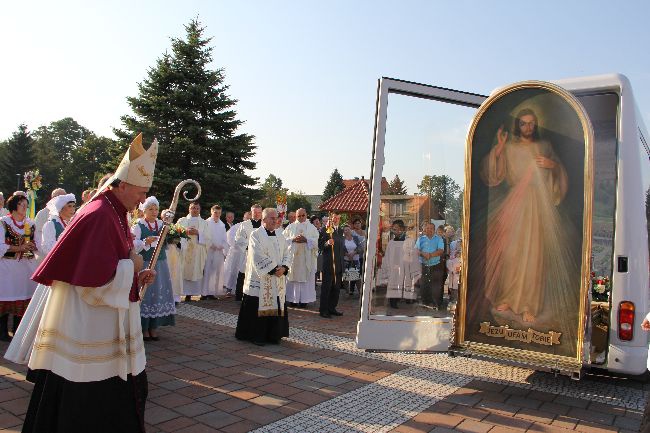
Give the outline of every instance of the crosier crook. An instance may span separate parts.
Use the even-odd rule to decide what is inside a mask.
[[[173,198],[169,208],[161,217],[163,224],[157,245],[146,269],[149,270],[155,269],[155,266],[167,235],[174,218],[178,203],[180,194],[184,186],[190,184],[194,184],[197,189],[197,193],[195,197],[190,199],[187,195],[188,191],[183,191],[183,197],[190,202],[198,200],[201,195],[201,186],[197,181],[190,179],[186,179],[178,184],[175,189]],[[143,285],[140,288],[139,295],[141,301],[144,297],[148,285]]]

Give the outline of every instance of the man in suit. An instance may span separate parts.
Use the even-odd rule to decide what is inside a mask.
[[[323,256],[323,271],[320,301],[320,317],[329,318],[333,316],[340,316],[343,314],[336,310],[339,298],[339,292],[342,286],[342,276],[344,265],[343,258],[346,252],[344,242],[343,229],[339,227],[340,219],[340,214],[331,211],[328,225],[320,229],[318,244]]]

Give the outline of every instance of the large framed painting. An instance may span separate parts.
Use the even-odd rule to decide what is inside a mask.
[[[527,81],[507,86],[495,92],[481,105],[470,126],[466,146],[465,188],[463,224],[464,242],[457,324],[453,349],[544,367],[570,374],[580,371],[585,355],[584,348],[590,275],[592,195],[592,153],[593,131],[585,110],[574,96],[560,87],[547,82]]]

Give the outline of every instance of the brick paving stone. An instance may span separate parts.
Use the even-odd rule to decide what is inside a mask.
[[[517,387],[515,386],[506,386],[503,391],[505,393],[512,395],[525,396],[534,391],[529,390],[529,389]]]
[[[219,410],[212,410],[212,411],[198,416],[193,418],[196,420],[213,428],[218,429],[232,424],[240,421],[242,418]]]
[[[255,389],[251,388],[245,388],[229,392],[229,395],[233,397],[245,400],[249,400],[253,398],[255,398],[261,395],[261,394],[262,393]]]
[[[480,433],[484,433],[490,430],[494,425],[479,422],[474,420],[463,420],[460,424],[455,427],[455,431]]]
[[[428,424],[432,426],[440,426],[452,428],[461,423],[464,420],[461,417],[442,413],[425,411],[415,416],[412,420],[415,422],[423,424]]]
[[[600,412],[620,416],[625,416],[626,412],[626,409],[622,407],[614,406],[598,402],[590,402],[587,410]]]
[[[213,405],[218,402],[224,401],[230,398],[229,395],[223,393],[217,392],[198,398],[197,401],[199,401],[203,403]]]
[[[22,419],[10,413],[6,412],[2,413],[0,413],[0,428],[8,428],[17,426],[22,425]]]
[[[531,390],[527,396],[527,397],[544,402],[551,402],[555,400],[556,396],[557,395],[547,392],[538,391],[536,390]]]
[[[486,410],[496,414],[510,416],[514,415],[520,408],[518,407],[498,402],[494,402],[487,400],[480,400],[474,407]]]
[[[178,417],[162,423],[157,424],[155,427],[156,430],[151,429],[147,431],[156,431],[160,430],[166,432],[175,432],[182,429],[192,425],[196,424],[196,421],[190,418],[184,417]]]
[[[297,402],[291,401],[290,403],[274,409],[279,413],[283,414],[287,416],[291,415],[309,408],[309,406],[305,404]]]
[[[256,388],[261,391],[272,394],[282,397],[288,397],[294,394],[302,392],[304,390],[295,387],[278,383],[272,383],[265,385]]]
[[[450,402],[444,401],[439,401],[429,407],[428,410],[432,412],[446,413],[450,413],[457,408],[465,407],[463,406],[458,406]]]
[[[507,404],[520,407],[534,409],[539,409],[543,403],[542,401],[533,398],[529,396],[521,397],[523,396],[511,396],[504,402]]]
[[[148,398],[148,401],[152,402],[158,405],[168,408],[173,408],[194,402],[194,399],[175,393],[169,393],[162,396],[153,398]]]
[[[324,401],[327,400],[327,397],[308,391],[304,391],[300,393],[291,396],[291,400],[309,405],[315,405]]]
[[[482,420],[489,415],[489,412],[484,410],[466,406],[461,405],[457,405],[452,407],[448,412],[449,414],[454,415],[465,418],[476,420]],[[445,402],[440,402],[434,406],[437,406]]]
[[[251,403],[265,407],[273,409],[284,405],[290,403],[290,400],[287,400],[278,396],[270,395],[263,395],[249,400],[247,400]]]
[[[11,400],[0,403],[0,408],[5,410],[14,415],[24,415],[27,411],[30,399],[30,395],[25,397]]]
[[[469,406],[473,406],[483,401],[480,397],[474,394],[462,394],[458,395],[454,394],[447,397],[446,400],[452,403]],[[486,403],[490,403],[489,401],[485,401]]]
[[[557,416],[551,423],[551,425],[568,429],[574,429],[574,428],[577,424],[579,420],[565,416]]]
[[[515,414],[515,417],[538,423],[546,424],[550,424],[555,418],[555,414],[534,409],[527,408],[523,408]]]
[[[214,407],[207,404],[196,401],[192,403],[174,408],[174,410],[188,417],[194,417],[198,415],[206,413],[210,411],[214,410]]]
[[[176,379],[174,379],[169,381],[160,383],[158,385],[163,388],[171,391],[178,390],[182,388],[187,387],[191,385],[189,382],[182,380]]]
[[[618,432],[619,428],[615,426],[599,424],[581,420],[576,426],[575,430],[580,432],[593,433]]]
[[[337,386],[342,384],[348,381],[348,380],[349,379],[340,377],[329,375],[322,375],[324,376],[317,377],[313,379],[315,381],[326,385]]]
[[[571,417],[585,421],[606,425],[611,425],[614,420],[614,415],[597,411],[593,411],[586,409],[572,408],[567,415]]]
[[[248,407],[252,404],[247,401],[236,398],[226,398],[228,399],[217,402],[211,405],[218,409],[224,411],[228,413],[232,413],[247,407]]]
[[[201,423],[197,423],[181,429],[176,431],[175,433],[216,433],[221,431],[218,429]],[[146,431],[149,432],[149,430]]]
[[[476,392],[473,396],[483,399],[498,402],[504,402],[511,398],[517,399],[522,397],[512,396],[506,393],[490,391],[481,390]]]
[[[559,395],[552,401],[556,403],[579,408],[585,408],[589,405],[589,401],[584,400],[572,397],[565,396]]]
[[[573,430],[563,428],[551,425],[537,423],[533,423],[533,424],[527,431],[531,432],[556,433],[566,433],[573,432]]]
[[[558,415],[566,415],[570,411],[572,407],[566,405],[549,402],[545,402],[540,406],[539,410],[552,413]]]
[[[16,399],[28,397],[30,396],[29,392],[19,388],[15,388],[4,390],[0,393],[0,402],[4,402],[11,401]]]
[[[235,412],[233,413],[238,417],[243,418],[260,424],[265,425],[278,420],[284,417],[283,415],[278,413],[274,411],[261,406],[256,405],[252,405],[248,407]]]
[[[641,423],[640,420],[622,416],[616,416],[613,424],[617,427],[631,430],[638,431]]]
[[[173,411],[163,407],[151,404],[147,402],[145,413],[145,420],[147,423],[155,425],[156,424],[161,423],[180,416],[179,414]]]
[[[473,387],[474,388],[480,390],[499,392],[503,391],[506,387],[505,385],[496,383],[489,382],[478,380],[473,380],[466,386],[469,388]]]
[[[294,382],[290,385],[293,387],[304,390],[309,391],[315,391],[319,389],[323,386],[323,384],[310,380],[299,380],[301,381]]]
[[[489,423],[499,426],[510,428],[519,429],[525,430],[532,425],[532,422],[524,419],[514,418],[514,417],[496,413],[492,413],[486,417],[483,421]]]
[[[220,429],[220,431],[228,433],[242,433],[249,432],[257,428],[262,426],[261,425],[252,421],[248,420],[242,420],[227,426]]]

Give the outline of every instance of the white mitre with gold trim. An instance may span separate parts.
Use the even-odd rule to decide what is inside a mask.
[[[158,150],[158,144],[155,138],[149,149],[145,150],[142,144],[142,133],[139,133],[134,139],[115,172],[112,179],[118,179],[132,185],[142,187],[151,187],[152,184]]]

